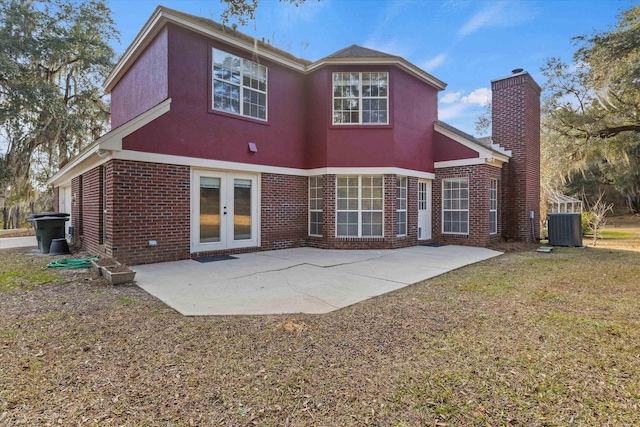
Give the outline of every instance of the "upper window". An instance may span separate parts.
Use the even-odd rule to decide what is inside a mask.
[[[498,179],[490,179],[490,195],[489,199],[490,201],[490,234],[497,234],[497,205]]]
[[[468,234],[469,226],[469,187],[467,178],[443,179],[443,195],[442,199],[443,207],[443,222],[442,220],[443,233],[454,234]]]
[[[333,125],[354,124],[363,124],[384,125],[388,124],[388,72],[339,72],[333,74]]]
[[[218,49],[213,49],[213,92],[212,109],[263,120],[267,120],[267,67],[231,54]]]

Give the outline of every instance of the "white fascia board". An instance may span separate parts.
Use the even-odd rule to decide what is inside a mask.
[[[281,64],[287,67],[301,72],[305,69],[304,65],[271,51],[263,49],[257,46],[257,43],[252,44],[229,35],[211,29],[180,17],[173,15],[166,11],[163,11],[163,15],[168,21],[201,33],[223,42],[242,49]]]
[[[499,160],[503,162],[508,162],[509,156],[505,154],[495,152],[486,148],[459,135],[441,126],[436,123],[434,126],[434,130],[443,135],[453,140],[478,153],[481,159],[494,159]]]
[[[434,167],[437,169],[451,167],[453,167],[479,165],[485,164],[497,167],[501,167],[506,162],[495,158],[469,158],[471,159],[466,159],[445,161],[435,162]]]
[[[435,173],[391,167],[370,167],[356,168],[342,167],[307,169],[292,168],[216,160],[172,155],[123,150],[111,154],[111,158],[116,159],[155,163],[182,165],[202,169],[236,171],[258,173],[268,173],[301,176],[311,176],[328,174],[345,175],[373,175],[394,174],[429,179],[435,179]]]
[[[419,79],[440,91],[445,89],[447,84],[422,70],[404,59],[400,57],[373,57],[371,58],[325,58],[309,65],[305,68],[307,74],[328,65],[393,65],[403,69]]]
[[[305,66],[297,62],[273,52],[263,49],[258,46],[217,31],[187,19],[172,14],[166,10],[158,9],[154,15],[150,18],[125,53],[114,69],[107,78],[104,84],[105,91],[109,92],[118,80],[122,77],[160,30],[167,22],[170,22],[208,36],[251,53],[256,53],[261,56],[268,59],[300,72],[305,72]]]
[[[97,139],[82,152],[63,167],[47,181],[47,185],[59,186],[74,177],[80,175],[89,169],[105,162],[109,159],[111,151],[118,151],[122,150],[122,139],[164,114],[170,111],[171,97],[161,103],[112,131],[104,135]]]

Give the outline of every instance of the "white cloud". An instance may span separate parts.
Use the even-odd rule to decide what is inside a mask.
[[[532,19],[537,15],[537,11],[533,10],[527,2],[517,1],[504,1],[486,2],[484,7],[467,21],[458,31],[458,36],[464,37],[484,28],[499,27],[513,27]]]
[[[428,60],[423,63],[422,68],[426,70],[427,71],[431,71],[443,64],[447,57],[446,54],[440,54],[436,56],[435,57]]]
[[[482,114],[484,106],[491,102],[491,89],[484,87],[476,89],[467,95],[464,95],[464,91],[449,92],[442,97],[439,102],[440,105],[438,113],[438,118],[449,123],[456,123],[456,127],[473,134],[474,124],[478,117]]]
[[[461,102],[465,104],[474,104],[484,106],[491,102],[491,89],[484,87],[483,88],[479,88],[470,93],[468,96],[464,96],[460,98]]]
[[[450,92],[445,94],[440,100],[441,103],[446,104],[450,104],[460,100],[461,97],[463,93],[463,91],[459,91],[457,92]]]
[[[456,103],[443,108],[439,108],[438,115],[438,119],[445,121],[455,118],[459,117],[468,107],[468,105],[461,103]]]

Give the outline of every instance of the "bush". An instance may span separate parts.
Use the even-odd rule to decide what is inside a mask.
[[[591,234],[593,231],[592,223],[593,224],[595,219],[595,215],[591,212],[585,211],[583,211],[581,215],[582,229],[582,234],[584,235]]]

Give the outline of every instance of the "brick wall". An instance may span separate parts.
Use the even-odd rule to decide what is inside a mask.
[[[105,253],[102,246],[102,167],[98,166],[83,174],[82,179],[82,199],[81,203],[82,209],[82,226],[81,230],[82,240],[82,247],[90,253],[99,254]]]
[[[502,215],[503,236],[507,239],[533,241],[539,236],[540,218],[540,88],[528,73],[521,73],[492,82],[492,141],[513,152],[512,157],[507,165],[503,168],[502,179],[502,196],[503,200]],[[533,228],[529,212],[534,211]]]
[[[261,181],[261,249],[265,250],[289,248],[303,246],[308,232],[308,177],[263,173]]]
[[[435,241],[451,244],[475,246],[486,246],[490,243],[501,239],[501,200],[498,196],[498,234],[490,234],[490,178],[498,179],[498,191],[500,195],[501,180],[501,168],[489,165],[471,165],[436,169],[436,178],[433,182],[433,195],[432,236]],[[469,235],[442,234],[442,180],[447,178],[468,178],[469,188]]]
[[[118,160],[113,160],[107,163],[107,210],[111,217],[107,224],[107,253],[120,261],[131,265],[187,259],[190,255],[190,168],[185,166]],[[149,246],[149,240],[157,240],[157,246]]]

